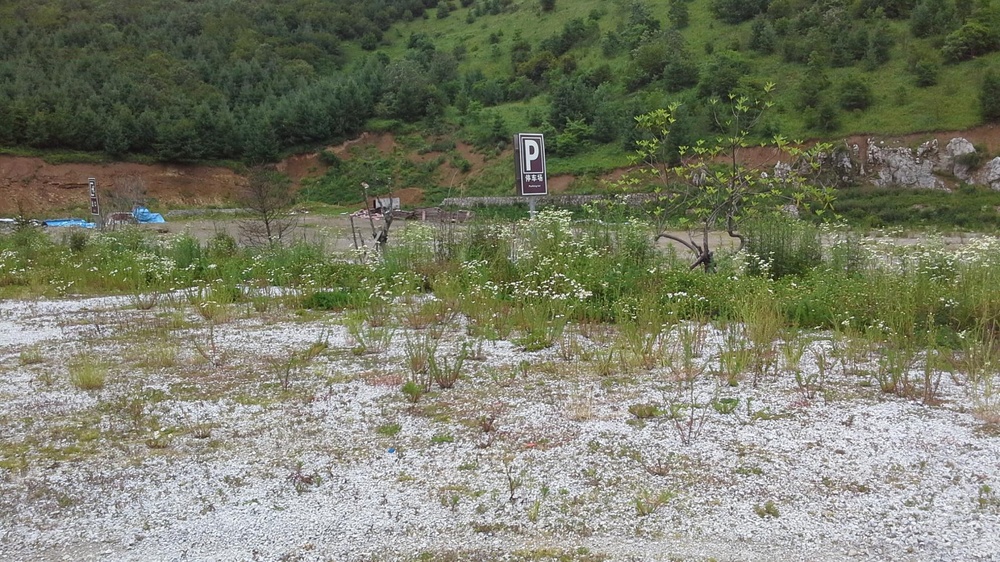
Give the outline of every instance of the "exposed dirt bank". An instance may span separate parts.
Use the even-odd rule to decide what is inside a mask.
[[[230,206],[244,179],[240,173],[226,167],[183,164],[140,164],[124,162],[101,164],[80,163],[50,164],[40,158],[0,155],[0,216],[14,216],[20,211],[29,216],[51,215],[60,212],[86,213],[88,201],[87,178],[97,177],[100,189],[107,190],[133,179],[141,180],[150,199],[159,210],[182,207]],[[993,154],[1000,150],[1000,127],[989,125],[967,130],[932,133],[920,133],[885,139],[888,144],[914,145],[933,137],[945,142],[960,135]],[[297,187],[304,178],[322,175],[328,169],[321,161],[317,152],[291,156],[278,164],[278,169],[290,176]],[[357,138],[326,149],[343,158],[350,158],[352,147],[371,145],[384,153],[401,149],[392,134],[365,134]],[[471,165],[470,171],[458,175],[468,178],[480,173],[485,164],[484,158],[462,143],[457,143],[455,148]],[[398,196],[404,199],[404,204],[416,205],[422,202],[423,193],[419,186],[401,186]],[[575,178],[566,175],[551,178],[553,192],[564,192]],[[858,146],[863,154],[872,135],[855,135],[839,141]],[[446,184],[460,181],[450,164],[443,164]],[[748,153],[748,159],[764,161],[774,156],[770,154]],[[426,160],[436,153],[414,154],[406,155],[414,161]]]

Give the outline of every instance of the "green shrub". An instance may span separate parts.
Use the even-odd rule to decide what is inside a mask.
[[[199,268],[202,254],[201,246],[198,240],[189,234],[183,234],[174,240],[173,249],[173,258],[175,265],[178,269]]]
[[[229,258],[235,255],[238,249],[236,241],[234,237],[224,232],[218,232],[208,241],[206,251],[208,257],[212,259]]]
[[[748,272],[755,275],[765,275],[776,279],[789,275],[803,275],[821,263],[822,259],[822,247],[819,229],[814,225],[783,215],[771,215],[747,221],[742,228],[747,240],[746,249],[747,255],[756,257],[747,261]]]
[[[874,96],[871,88],[866,81],[857,76],[851,76],[841,84],[839,94],[839,102],[841,107],[846,110],[865,110],[874,102]]]
[[[63,236],[63,244],[67,246],[73,253],[80,253],[86,248],[89,238],[87,232],[80,230],[75,230],[72,232]]]
[[[101,390],[105,385],[108,372],[108,366],[103,362],[86,355],[80,355],[75,357],[69,362],[68,366],[70,381],[74,387],[83,390]]]
[[[304,297],[302,303],[303,308],[319,310],[331,310],[336,311],[343,310],[350,307],[353,302],[354,298],[352,294],[346,291],[339,291],[316,291]]]

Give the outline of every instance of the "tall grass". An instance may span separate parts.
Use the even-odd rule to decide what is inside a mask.
[[[305,295],[334,292],[346,308],[365,309],[366,323],[393,318],[394,298],[433,292],[444,309],[466,315],[469,334],[490,338],[522,337],[525,347],[545,347],[557,342],[567,323],[610,322],[633,326],[633,352],[645,356],[643,338],[656,333],[647,323],[665,325],[688,319],[738,319],[760,321],[747,302],[767,296],[767,315],[776,314],[782,326],[833,328],[848,324],[852,330],[878,337],[919,338],[931,332],[941,345],[954,346],[959,333],[1000,333],[1000,241],[992,237],[977,237],[957,250],[932,237],[915,246],[884,243],[838,231],[823,230],[785,218],[762,218],[746,226],[750,250],[767,260],[720,254],[716,274],[694,271],[653,249],[649,227],[635,220],[575,220],[570,212],[547,208],[532,219],[462,225],[408,225],[393,232],[387,251],[375,262],[363,264],[308,243],[257,250],[215,240],[205,244],[186,236],[160,240],[138,229],[89,234],[86,244],[58,241],[39,230],[27,229],[0,236],[0,296],[55,296],[63,294],[133,294],[187,289],[199,301],[213,301],[224,307],[246,298],[248,291],[273,286],[301,289]]]
[[[102,361],[89,355],[80,355],[75,357],[68,363],[69,377],[71,384],[75,387],[82,390],[100,390],[105,386],[108,372],[108,365]]]

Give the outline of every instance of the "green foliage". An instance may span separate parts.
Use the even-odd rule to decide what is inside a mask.
[[[776,518],[780,517],[780,513],[778,507],[772,500],[767,500],[764,504],[754,505],[754,511],[760,518]]]
[[[184,161],[238,159],[254,165],[274,161],[289,151],[338,143],[378,122],[386,130],[410,126],[441,131],[456,127],[485,151],[493,153],[504,140],[490,136],[490,116],[478,121],[469,114],[506,103],[500,112],[510,127],[521,127],[515,103],[525,102],[533,107],[532,127],[540,126],[544,115],[559,114],[549,122],[560,133],[567,122],[581,120],[594,131],[584,142],[631,142],[630,117],[668,103],[664,90],[687,102],[691,135],[703,137],[713,132],[708,105],[695,101],[692,86],[699,85],[697,94],[723,97],[735,89],[770,79],[796,85],[813,53],[831,84],[843,83],[845,68],[872,88],[875,99],[894,101],[869,108],[863,118],[842,107],[836,88],[816,86],[812,67],[800,87],[778,94],[774,124],[795,135],[869,131],[900,133],[968,127],[976,122],[975,85],[997,47],[998,11],[987,3],[944,0],[830,2],[698,0],[624,0],[611,9],[586,5],[574,10],[502,0],[443,2],[384,1],[377,6],[334,0],[318,12],[309,0],[281,0],[237,6],[214,0],[176,5],[153,1],[140,13],[116,0],[99,10],[60,3],[60,16],[74,25],[49,28],[32,3],[14,0],[8,11],[19,16],[0,19],[0,44],[6,54],[0,72],[6,79],[0,91],[0,144],[44,151],[87,151],[91,158],[136,158]],[[590,111],[567,118],[563,109],[548,109],[565,101],[564,80],[587,83]],[[478,21],[494,32],[470,33],[468,21]],[[711,14],[739,23],[733,27],[711,20]],[[957,65],[942,70],[935,56]]]
[[[555,85],[552,97],[552,103],[549,118],[551,123],[559,130],[572,121],[588,122],[592,120],[597,106],[597,100],[595,96],[595,89],[582,79],[583,78],[564,78]]]
[[[837,130],[840,126],[840,116],[837,108],[831,100],[824,100],[819,102],[818,106],[807,109],[804,113],[805,120],[805,124],[809,129],[825,133],[831,133]]]
[[[991,69],[987,72],[983,78],[979,96],[980,108],[982,119],[987,122],[993,122],[1000,121],[1000,75]]]
[[[877,228],[895,225],[909,227],[935,227],[949,229],[961,229],[994,231],[1000,228],[1000,222],[994,209],[1000,205],[1000,194],[986,188],[975,188],[967,186],[956,193],[951,193],[934,190],[915,190],[852,188],[838,190],[838,197],[834,207],[837,214],[857,227],[873,227]]]
[[[400,424],[395,423],[381,425],[376,429],[376,433],[381,436],[386,437],[394,437],[399,434],[402,428]]]
[[[587,41],[595,40],[599,35],[599,28],[597,22],[593,20],[580,18],[573,18],[566,22],[560,34],[551,37],[542,41],[539,47],[542,50],[549,51],[555,55],[560,56],[566,53],[571,49]]]
[[[315,11],[308,0],[287,0],[238,6],[216,1],[179,4],[151,3],[139,11],[116,0],[99,10],[81,5],[60,5],[61,18],[73,24],[47,29],[39,10],[27,9],[20,18],[3,17],[0,29],[11,87],[0,90],[1,142],[51,148],[62,147],[105,152],[117,158],[128,153],[142,153],[169,160],[240,158],[266,122],[275,126],[279,148],[356,132],[366,116],[371,114],[373,95],[379,83],[370,79],[373,68],[362,63],[345,72],[343,42],[372,37],[377,44],[383,28],[401,17],[409,2],[389,0],[378,16],[356,3],[337,0],[322,11]],[[275,151],[258,149],[249,159],[273,158]]]
[[[970,21],[946,36],[941,49],[943,58],[948,62],[954,63],[971,59],[996,50],[1000,44],[996,30],[986,23],[975,21]]]
[[[874,97],[871,88],[866,81],[857,76],[850,76],[842,82],[839,88],[839,103],[842,108],[846,110],[865,110],[873,103]]]
[[[657,33],[661,28],[661,22],[653,14],[653,8],[644,0],[629,0],[623,6],[624,20],[617,33],[606,35],[604,49],[606,53],[613,53],[622,49],[627,50],[635,49],[649,34]]]
[[[750,49],[763,54],[772,54],[775,50],[778,39],[773,26],[767,18],[758,17],[753,20],[751,27],[751,37],[748,45]]]
[[[405,121],[413,121],[428,117],[434,117],[443,113],[447,100],[446,95],[439,89],[440,79],[429,72],[429,67],[409,61],[392,62],[385,70],[386,87],[376,109],[380,116],[401,119]]]
[[[790,275],[804,275],[811,271],[822,263],[822,246],[821,233],[815,225],[792,218],[784,214],[774,214],[755,217],[744,222],[742,230],[746,237],[747,271],[752,274],[769,276],[775,279]]]
[[[798,106],[801,108],[816,108],[820,106],[830,85],[830,81],[825,69],[825,61],[820,54],[814,52],[810,57],[806,72],[798,86]]]
[[[940,57],[935,51],[925,48],[916,48],[909,55],[907,61],[908,69],[914,77],[915,84],[919,87],[924,88],[936,85],[938,82],[938,77],[941,71],[941,62]]]
[[[910,14],[910,29],[914,37],[922,38],[934,35],[939,35],[951,31],[956,23],[955,5],[947,0],[920,0]]]
[[[752,73],[751,65],[738,53],[731,51],[726,51],[715,55],[706,65],[699,83],[699,94],[704,97],[716,96],[724,97],[738,90],[741,83],[741,78]]]
[[[401,391],[408,401],[412,404],[416,404],[427,391],[425,387],[416,382],[411,380],[404,383],[401,388]]]
[[[401,178],[409,178],[420,184],[426,183],[428,173],[407,160],[394,155],[384,155],[369,147],[357,151],[351,159],[345,159],[341,166],[329,169],[323,176],[304,183],[299,195],[302,199],[332,204],[349,204],[364,201],[364,195],[360,184],[368,183],[372,190],[372,195],[387,193],[395,181]]]
[[[690,23],[690,19],[688,3],[689,0],[669,0],[668,5],[668,16],[671,27],[679,30],[688,27]]]
[[[581,120],[571,120],[566,123],[562,131],[555,136],[551,151],[553,155],[560,156],[570,156],[582,151],[586,147],[588,140],[594,136],[594,128]]]
[[[351,306],[355,301],[355,296],[349,292],[341,290],[337,291],[317,291],[309,294],[303,298],[302,305],[305,308],[320,310],[327,310],[338,311],[343,310]]]
[[[221,320],[239,302],[255,304],[254,288],[279,286],[300,290],[302,300],[274,297],[276,303],[327,309],[358,306],[363,313],[348,313],[349,330],[355,330],[361,350],[385,349],[391,329],[371,326],[390,303],[420,303],[411,310],[412,322],[438,322],[460,311],[467,320],[465,327],[475,337],[506,338],[532,350],[557,344],[568,323],[614,322],[628,360],[657,361],[649,346],[664,325],[687,319],[740,320],[758,358],[774,353],[774,335],[789,325],[820,327],[900,348],[899,354],[884,354],[876,381],[888,391],[901,392],[911,384],[904,368],[914,358],[913,349],[899,342],[949,341],[962,347],[966,362],[972,362],[999,330],[1000,293],[996,291],[998,243],[994,237],[976,237],[956,252],[931,236],[918,246],[879,241],[845,229],[825,229],[821,245],[816,227],[782,216],[750,215],[741,223],[749,253],[715,260],[721,275],[707,275],[654,249],[647,224],[630,216],[626,208],[612,204],[587,208],[587,221],[575,221],[570,212],[548,209],[515,224],[495,221],[472,223],[461,229],[415,224],[391,239],[389,252],[380,263],[354,264],[315,245],[211,251],[189,236],[162,241],[139,229],[93,234],[89,243],[77,252],[32,227],[0,236],[0,291],[23,296],[73,293],[165,294],[182,288],[205,320]],[[884,200],[900,200],[896,211],[908,216],[933,205],[942,221],[952,217],[940,210],[940,202],[979,207],[995,223],[999,195],[988,189],[963,188],[962,193],[885,191]],[[465,346],[414,370],[414,381],[400,389],[407,400],[420,402],[435,378],[442,388],[454,383],[471,348]],[[112,382],[107,365],[88,365],[83,359],[68,366],[80,389]],[[636,404],[628,410],[637,418],[685,415],[688,410]],[[735,349],[720,362],[720,370],[754,363]],[[704,405],[732,413],[735,404],[723,398]],[[406,298],[433,287],[434,297]],[[295,360],[320,352],[316,345]],[[837,205],[851,201],[850,189]],[[970,381],[972,391],[983,381]],[[23,354],[22,362],[38,360]]]
[[[767,10],[770,0],[712,0],[710,4],[713,15],[721,21],[731,24],[735,24],[752,19],[759,14],[763,13]]]
[[[627,82],[630,89],[636,89],[660,79],[665,90],[669,92],[681,91],[694,85],[698,80],[698,67],[688,51],[683,37],[674,29],[646,35],[647,39],[641,42],[631,53],[631,58],[627,70]]]

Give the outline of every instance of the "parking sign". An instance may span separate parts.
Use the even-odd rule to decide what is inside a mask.
[[[534,195],[547,195],[547,181],[545,155],[544,140],[543,134],[537,133],[518,133],[514,138],[515,150],[515,160],[518,194],[523,196]]]

